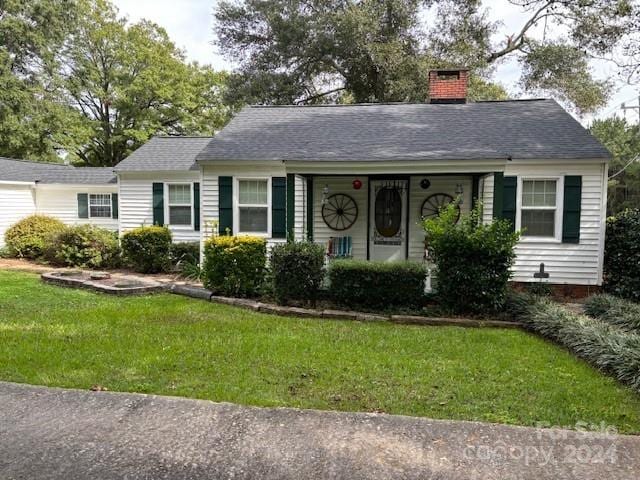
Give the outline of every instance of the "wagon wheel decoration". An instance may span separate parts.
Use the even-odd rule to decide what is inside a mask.
[[[357,205],[353,198],[345,194],[334,194],[327,198],[325,203],[322,207],[322,217],[326,225],[333,230],[338,231],[346,230],[354,224],[358,215],[358,210]]]
[[[454,201],[454,199],[451,195],[444,193],[436,193],[426,198],[421,207],[421,215],[423,219],[433,218],[440,215],[441,210]],[[455,206],[457,213],[455,221],[457,222],[461,216],[460,207],[457,203]]]

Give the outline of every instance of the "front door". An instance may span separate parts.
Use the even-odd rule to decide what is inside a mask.
[[[370,259],[387,261],[402,260],[406,259],[407,231],[407,214],[408,180],[371,180],[370,185],[370,228],[369,233]]]

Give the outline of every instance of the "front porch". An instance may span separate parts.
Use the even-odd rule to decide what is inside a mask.
[[[502,173],[486,172],[382,174],[287,174],[287,218],[288,236],[297,240],[305,239],[328,246],[335,243],[332,253],[337,256],[351,256],[358,259],[390,261],[399,260],[423,261],[424,257],[424,235],[422,225],[423,218],[437,215],[439,208],[458,198],[462,199],[459,206],[461,214],[468,213],[477,202],[492,203],[484,214],[490,218],[495,202],[499,202],[501,196],[493,194],[494,186],[501,183]]]

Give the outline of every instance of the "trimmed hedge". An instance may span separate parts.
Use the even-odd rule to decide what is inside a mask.
[[[453,202],[435,218],[426,220],[424,224],[426,245],[430,257],[436,266],[437,285],[436,290],[439,301],[446,308],[455,312],[484,313],[498,312],[503,306],[508,292],[508,282],[511,276],[511,268],[515,259],[515,247],[520,235],[513,231],[513,225],[507,220],[494,220],[488,224],[483,223],[479,207],[457,220],[458,214]]]
[[[603,371],[612,375],[621,382],[640,392],[640,335],[626,331],[615,326],[587,316],[573,314],[561,306],[545,299],[538,299],[530,303],[525,313],[519,319],[530,329],[565,346],[578,356]]]
[[[51,237],[65,229],[65,225],[57,219],[52,217],[40,215],[31,215],[21,220],[10,227],[5,233],[5,243],[11,254],[18,257],[32,259],[36,259],[42,256],[47,245]],[[1,208],[8,208],[4,206]]]
[[[46,260],[57,265],[84,268],[112,268],[118,265],[120,258],[120,248],[117,234],[109,230],[89,225],[80,225],[67,227],[52,237],[44,252]]]
[[[361,307],[383,309],[394,306],[409,307],[421,306],[425,298],[426,267],[420,263],[412,262],[380,262],[360,260],[333,260],[328,269],[329,285],[329,295],[336,303],[350,307]]]
[[[586,315],[597,318],[605,322],[636,333],[640,333],[640,305],[629,301],[612,296],[612,295],[601,294],[590,297],[584,305]]]
[[[635,301],[640,301],[640,209],[628,209],[609,219],[607,223],[604,262],[604,282],[605,290],[615,295]]]
[[[215,293],[227,296],[251,297],[257,295],[261,288],[265,277],[266,253],[266,241],[262,238],[246,236],[239,237],[229,236],[219,236],[210,238],[205,244],[202,273],[204,286]]]
[[[121,238],[121,246],[123,255],[125,262],[137,272],[146,273],[156,273],[165,272],[169,270],[171,266],[171,259],[170,255],[172,243],[172,236],[170,231],[167,227],[157,226],[143,226],[127,232]]]
[[[270,257],[271,277],[274,296],[279,303],[286,304],[291,300],[311,301],[315,305],[324,276],[325,247],[309,242],[293,242],[276,245],[272,248]]]

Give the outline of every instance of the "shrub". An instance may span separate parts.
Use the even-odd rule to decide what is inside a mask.
[[[580,357],[600,369],[611,374],[620,381],[640,392],[640,335],[628,332],[599,320],[582,315],[576,315],[547,299],[539,299],[531,303],[526,313],[520,317],[521,321],[531,329],[563,345]]]
[[[334,260],[329,267],[329,295],[336,303],[351,307],[365,307],[383,309],[394,306],[416,307],[421,305],[425,297],[424,291],[425,287],[426,269],[422,264],[413,262],[379,262],[360,260]]]
[[[84,268],[107,268],[117,266],[120,256],[120,250],[117,233],[90,225],[79,225],[66,228],[51,237],[49,243],[44,252],[45,258],[52,263],[59,265]]]
[[[170,252],[172,266],[184,277],[191,280],[197,280],[201,278],[200,259],[200,246],[199,242],[181,242],[172,244]]]
[[[627,300],[604,294],[591,296],[585,304],[585,312],[590,316],[627,330],[640,333],[640,305]]]
[[[204,264],[202,270],[203,282],[205,286],[216,293],[228,296],[255,296],[259,291],[265,278],[266,250],[266,243],[263,238],[244,236],[240,237],[226,236],[211,237],[205,244],[204,255]]]
[[[49,239],[53,235],[63,230],[66,226],[60,221],[51,217],[39,215],[32,215],[21,220],[9,228],[5,233],[5,243],[9,250],[16,256],[24,258],[33,259],[39,258],[43,253]]]
[[[636,301],[640,301],[640,209],[624,211],[607,220],[604,262],[604,274],[605,290],[615,295]]]
[[[441,211],[440,216],[425,221],[424,226],[426,234],[425,239],[429,255],[435,264],[437,273],[437,296],[444,307],[456,312],[485,313],[498,311],[503,305],[507,294],[508,285],[515,256],[514,248],[519,238],[519,234],[514,232],[510,223],[504,220],[495,220],[488,224],[481,223],[480,207],[475,208],[470,214],[464,215],[456,222],[458,214],[453,203]]]
[[[121,239],[121,245],[123,256],[127,264],[137,272],[146,273],[156,273],[168,271],[170,269],[171,261],[170,255],[172,242],[172,236],[170,231],[167,227],[155,226],[144,226],[132,230],[124,234]]]
[[[323,246],[308,242],[293,242],[274,246],[271,251],[270,262],[273,293],[279,303],[286,303],[291,300],[297,300],[310,301],[315,304],[323,280],[324,274],[325,249]]]

